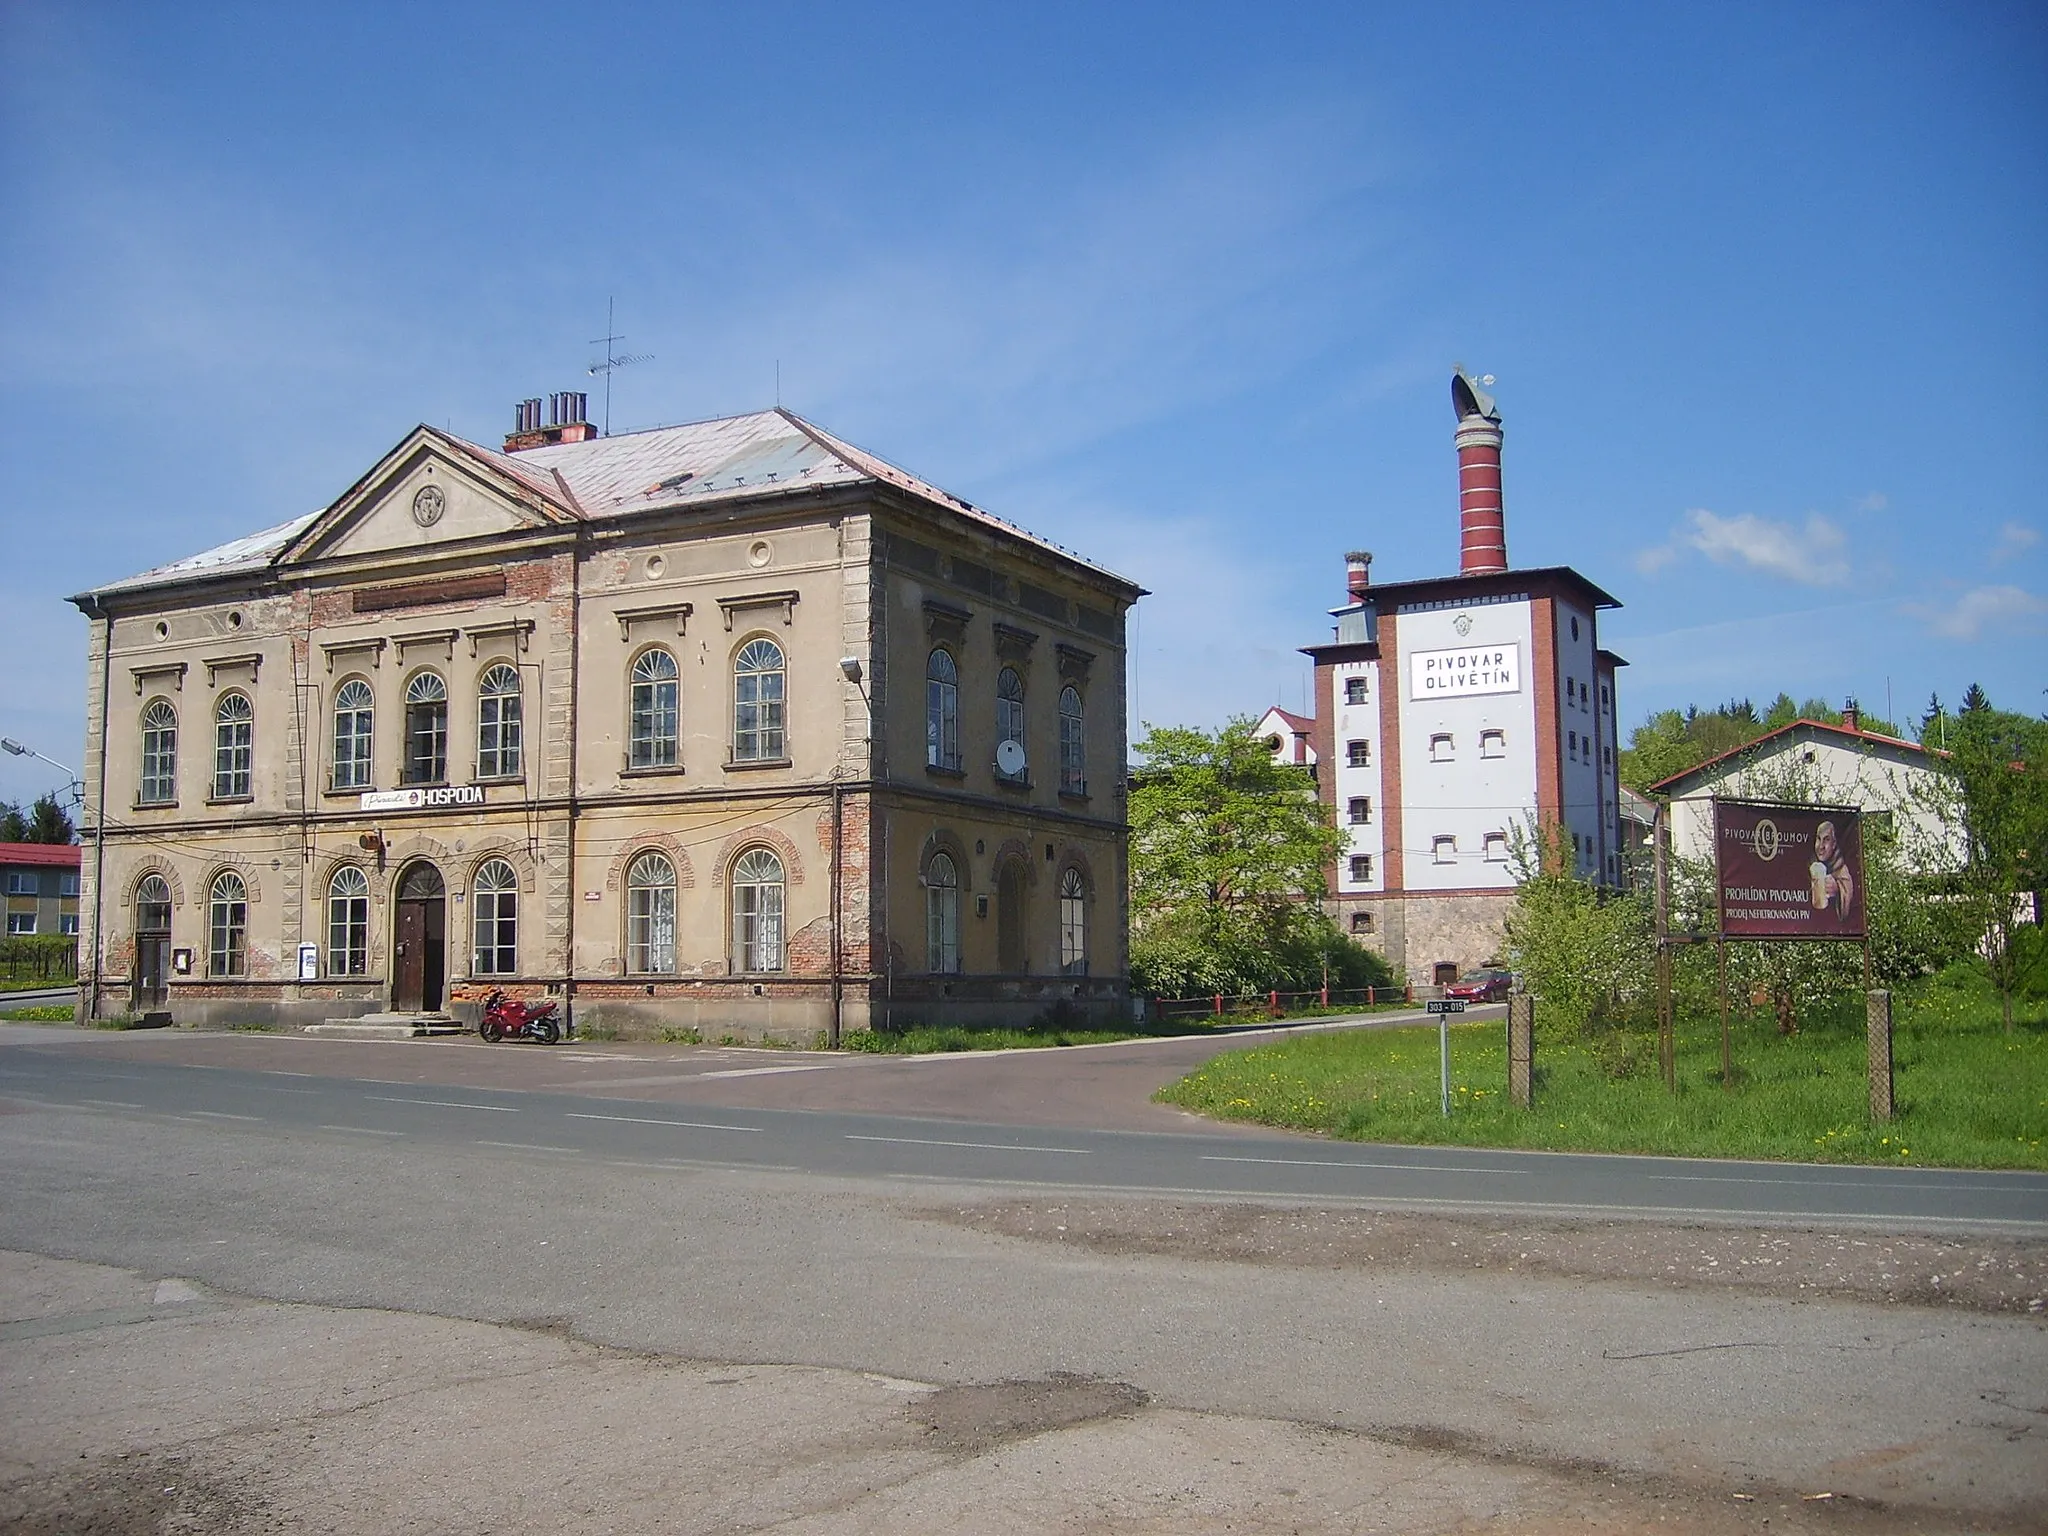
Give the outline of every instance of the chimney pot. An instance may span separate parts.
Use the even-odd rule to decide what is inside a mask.
[[[1373,557],[1370,551],[1354,551],[1346,553],[1346,583],[1349,600],[1354,603],[1363,602],[1370,586],[1370,567]]]
[[[1844,727],[1853,732],[1861,730],[1860,719],[1860,708],[1857,702],[1853,699],[1846,702],[1843,712]]]

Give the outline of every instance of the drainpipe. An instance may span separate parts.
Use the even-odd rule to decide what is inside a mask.
[[[93,922],[94,947],[92,981],[88,1006],[88,1018],[94,1020],[101,1018],[103,960],[105,952],[103,927],[104,889],[105,792],[110,720],[110,695],[112,615],[102,607],[100,616],[104,625],[102,671],[100,682],[101,734],[98,768],[97,805],[95,817],[95,888]]]
[[[833,847],[830,873],[831,928],[830,932],[831,1008],[828,1044],[835,1051],[841,1044],[843,1002],[843,982],[841,932],[841,919],[843,884],[843,784],[835,778],[831,790]]]
[[[570,627],[571,661],[567,707],[569,732],[568,843],[566,877],[568,903],[565,926],[563,1030],[565,1038],[575,1039],[575,915],[577,908],[576,868],[579,810],[578,706],[580,698],[580,580],[587,538],[585,531],[579,529],[572,550],[572,582]]]

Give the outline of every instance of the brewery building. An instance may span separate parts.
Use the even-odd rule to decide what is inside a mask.
[[[1327,899],[1342,928],[1388,957],[1398,975],[1417,985],[1439,983],[1498,958],[1513,897],[1517,847],[1550,837],[1579,876],[1616,886],[1626,878],[1617,773],[1617,669],[1626,662],[1599,642],[1599,615],[1619,602],[1571,567],[1513,570],[1507,560],[1501,474],[1502,416],[1478,382],[1459,369],[1451,379],[1460,493],[1461,560],[1457,575],[1374,584],[1368,552],[1346,556],[1346,602],[1330,611],[1337,623],[1330,643],[1304,648],[1314,663],[1314,726],[1301,760],[1315,763],[1318,788],[1349,842],[1328,876]]]
[[[572,393],[523,402],[501,448],[420,426],[321,511],[73,598],[91,622],[80,992],[85,1013],[166,1012],[176,1021],[293,1025],[374,1014],[470,1017],[485,993],[559,997],[576,1027],[625,1037],[829,1039],[874,1024],[1098,1017],[1127,1012],[1125,617],[1140,587],[779,410],[605,437]]]

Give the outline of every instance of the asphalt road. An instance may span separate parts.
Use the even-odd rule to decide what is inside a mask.
[[[2048,1177],[2025,1173],[1784,1164],[1372,1145],[1209,1128],[1127,1092],[1136,1083],[1170,1079],[1191,1053],[1214,1054],[1214,1040],[984,1057],[875,1059],[764,1052],[489,1047],[460,1040],[338,1043],[266,1036],[88,1036],[17,1030],[0,1037],[0,1094],[34,1103],[294,1133],[308,1131],[667,1164],[1166,1195],[1695,1219],[1861,1221],[1897,1227],[2048,1233]],[[934,1100],[953,1108],[990,1099],[1023,1111],[996,1118],[942,1118],[928,1111]],[[854,1104],[909,1100],[913,1113],[763,1105],[775,1097]],[[1107,1074],[1132,1100],[1121,1107],[1069,1087]],[[1058,1111],[1076,1099],[1095,1108],[1097,1126],[1076,1125]],[[1023,1106],[992,1082],[1025,1085]]]
[[[2039,1445],[2048,1335],[2039,1318],[1685,1282],[1709,1241],[1694,1217],[1656,1223],[1653,1211],[1830,1223],[1842,1242],[1880,1252],[1893,1228],[1972,1225],[2038,1240],[2048,1179],[1395,1149],[1207,1129],[1135,1097],[1095,1128],[1066,1123],[1108,1085],[1171,1076],[1202,1042],[918,1065],[739,1051],[487,1047],[460,1041],[353,1044],[263,1036],[108,1035],[22,1028],[0,1032],[0,1247],[277,1301],[536,1328],[657,1358],[871,1373],[863,1379],[962,1386],[1073,1379],[1130,1385],[1160,1411],[1230,1416],[1448,1453],[1472,1468],[1516,1465],[1580,1479],[1791,1501],[1829,1491],[1893,1513],[1854,1529],[2036,1528],[2048,1491]],[[1403,1206],[1514,1213],[1474,1218],[1507,1258],[1472,1264],[1323,1263],[1316,1210]],[[1170,1230],[1189,1212],[1292,1208],[1306,1237],[1259,1260],[1068,1245],[1067,1225],[1123,1210]],[[1518,1268],[1514,1236],[1559,1209],[1626,1214],[1617,1242],[1665,1243],[1671,1277],[1618,1280]],[[1043,1120],[943,1117],[929,1106],[1016,1103],[1021,1078],[1044,1100]],[[231,1401],[250,1363],[179,1356],[179,1366]],[[893,1112],[806,1111],[737,1099],[833,1095]],[[604,1417],[558,1426],[586,1458],[605,1453]],[[1729,1265],[1775,1262],[1755,1231],[1718,1249]],[[991,1212],[1034,1200],[1036,1233],[992,1229]],[[259,1368],[289,1382],[296,1368],[293,1324]],[[105,1317],[79,1346],[120,1333]]]

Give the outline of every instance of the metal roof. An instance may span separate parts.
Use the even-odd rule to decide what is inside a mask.
[[[951,494],[779,408],[739,416],[505,453],[424,427],[434,440],[497,470],[578,520],[595,521],[735,501],[792,489],[885,483],[965,520],[1024,542],[1142,595],[1129,579]],[[275,564],[296,538],[333,508],[327,508],[166,565],[93,589],[97,596],[209,577],[260,571]]]

